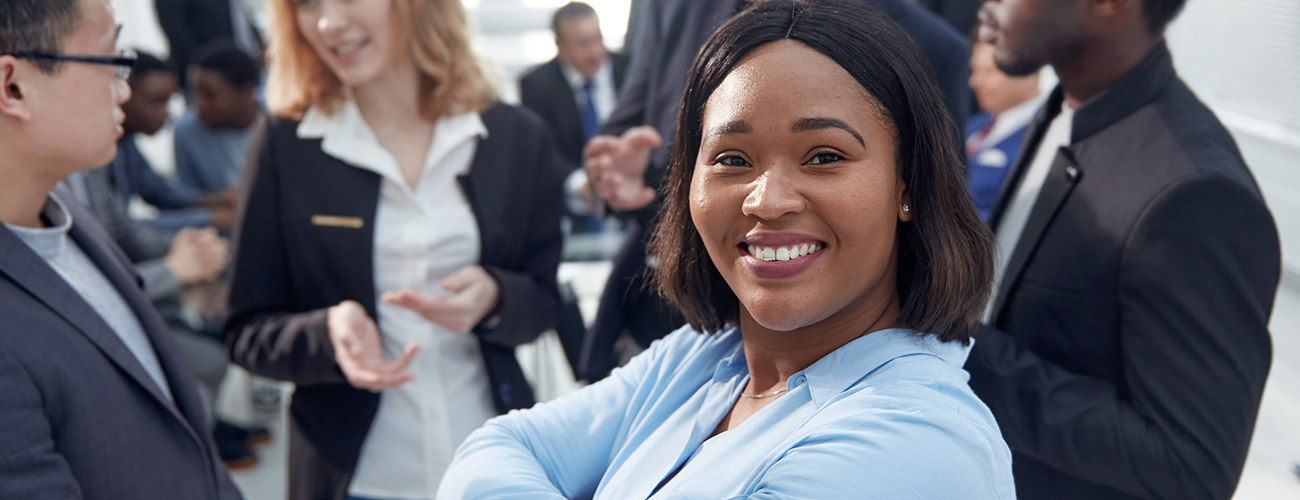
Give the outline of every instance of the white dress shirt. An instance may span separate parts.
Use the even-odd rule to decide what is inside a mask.
[[[1074,111],[1067,103],[1063,102],[1061,112],[1053,119],[1037,148],[1032,162],[999,220],[996,233],[996,244],[995,279],[992,296],[987,305],[983,317],[985,323],[990,321],[999,290],[1010,259],[1014,254],[1017,245],[1057,155],[1059,149],[1070,144]]]
[[[614,85],[612,67],[612,59],[608,59],[592,77],[598,123],[597,128],[606,122],[612,113],[617,102],[617,92]],[[573,90],[580,117],[587,98],[584,88],[586,78],[564,60],[559,61],[561,71]]]
[[[374,227],[374,275],[376,296],[410,287],[434,296],[450,295],[439,287],[439,280],[480,261],[480,237],[478,223],[456,177],[468,172],[480,138],[488,133],[478,113],[439,118],[419,182],[414,189],[406,183],[394,158],[383,148],[351,100],[332,117],[310,109],[297,130],[299,138],[322,138],[322,151],[353,166],[378,173],[383,179]],[[415,376],[410,382],[382,392],[378,412],[363,445],[348,493],[358,496],[399,499],[432,499],[457,447],[472,431],[497,414],[491,398],[488,378],[477,339],[469,332],[452,332],[404,308],[380,302],[376,304],[385,359],[397,359],[408,342],[420,343],[420,350],[407,369]]]

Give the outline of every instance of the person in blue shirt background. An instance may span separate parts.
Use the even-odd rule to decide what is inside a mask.
[[[257,92],[261,71],[254,59],[229,41],[218,41],[200,48],[193,56],[193,62],[189,70],[189,79],[194,106],[177,123],[175,134],[176,175],[178,182],[204,194],[219,193],[232,200],[254,132],[266,121],[266,112],[258,100]]]
[[[972,117],[966,127],[966,141],[969,166],[968,185],[973,200],[982,219],[987,220],[1008,172],[1019,154],[1026,127],[1040,108],[1045,98],[1039,90],[1039,78],[1037,74],[1021,77],[1009,77],[995,66],[992,47],[989,43],[977,42],[972,48],[970,85],[983,112]]]
[[[910,38],[878,10],[855,0],[773,0],[759,3],[722,26],[699,52],[684,95],[659,223],[652,244],[659,288],[690,322],[602,380],[566,397],[488,421],[464,442],[441,483],[439,499],[539,498],[650,499],[690,498],[958,498],[980,500],[1015,498],[1010,452],[989,409],[971,392],[963,369],[973,325],[989,292],[993,270],[991,234],[970,205],[941,93]]]
[[[168,181],[158,173],[139,149],[135,141],[137,134],[152,136],[164,128],[169,120],[168,102],[178,88],[176,79],[167,63],[150,54],[140,53],[129,82],[133,97],[121,107],[126,115],[123,124],[125,134],[118,140],[118,154],[107,167],[114,188],[120,196],[129,197],[136,195],[161,211],[152,223],[155,228],[165,232],[174,232],[186,227],[199,227],[214,226],[221,230],[232,226],[234,215],[233,199],[219,194],[205,194],[183,184]]]

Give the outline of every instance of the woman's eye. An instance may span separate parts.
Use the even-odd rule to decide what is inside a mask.
[[[816,154],[810,161],[809,164],[818,165],[828,164],[837,162],[843,159],[843,157],[837,153],[825,152]]]
[[[748,164],[743,157],[733,155],[729,155],[718,159],[717,163],[724,166],[735,167],[746,167]]]

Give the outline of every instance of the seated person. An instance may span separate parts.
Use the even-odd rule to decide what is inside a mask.
[[[193,106],[177,123],[175,133],[176,177],[179,183],[205,194],[225,193],[233,200],[234,190],[245,162],[245,156],[254,133],[265,120],[265,112],[255,96],[261,72],[254,60],[231,42],[219,41],[199,49],[194,55],[189,74]]]
[[[167,105],[171,97],[177,90],[176,79],[166,63],[148,54],[141,53],[129,81],[133,97],[121,107],[126,115],[123,126],[125,132],[118,142],[118,154],[108,167],[114,188],[123,197],[138,195],[146,202],[163,211],[155,223],[156,227],[169,231],[187,227],[215,226],[221,229],[229,228],[233,220],[233,199],[225,194],[204,194],[190,187],[169,182],[158,174],[136,145],[136,134],[154,135],[165,126],[169,117]]]
[[[977,42],[972,49],[970,85],[983,112],[971,118],[967,126],[968,188],[981,218],[987,221],[1007,174],[1015,162],[1020,151],[1026,128],[1044,102],[1045,96],[1040,95],[1038,73],[1021,77],[1011,77],[1002,72],[995,64],[993,46],[985,42]]]
[[[970,204],[941,93],[910,37],[880,12],[855,0],[772,0],[756,4],[720,28],[702,48],[686,87],[659,225],[652,243],[659,286],[691,324],[669,335],[605,379],[566,397],[492,420],[465,440],[443,480],[438,498],[837,498],[1014,499],[1010,452],[989,409],[970,391],[962,366],[973,327],[989,291],[993,271],[991,237]]]

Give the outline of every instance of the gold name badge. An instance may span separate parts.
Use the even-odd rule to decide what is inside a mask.
[[[316,226],[334,227],[356,229],[361,229],[364,225],[364,219],[357,217],[350,217],[326,215],[313,215],[311,219],[312,224]]]

